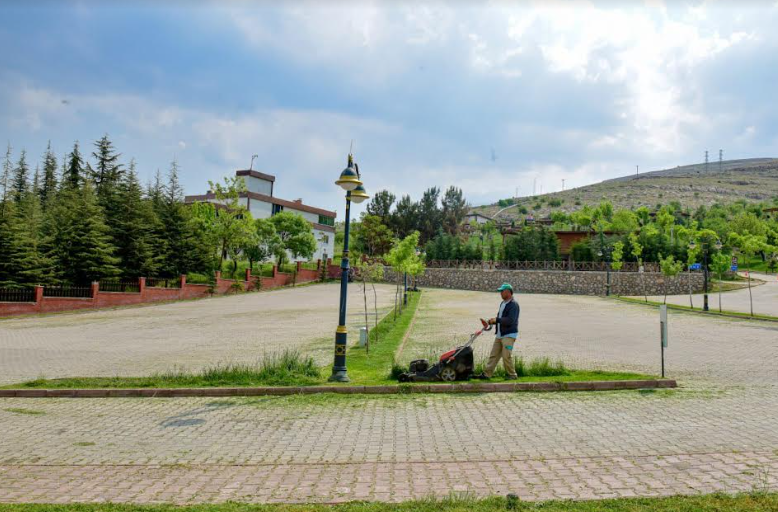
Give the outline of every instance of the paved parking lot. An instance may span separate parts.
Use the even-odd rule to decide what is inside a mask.
[[[747,287],[719,294],[715,293],[709,293],[709,308],[717,312],[721,301],[721,309],[728,311],[733,311],[745,313],[750,313],[752,304],[754,314],[768,315],[778,317],[778,275],[751,272],[752,284],[750,294]],[[704,298],[703,294],[693,294],[690,299],[689,295],[667,296],[667,303],[688,306],[692,305],[700,310],[703,306]],[[663,296],[649,297],[649,300],[660,302],[664,300]],[[741,272],[741,278],[746,276]]]
[[[515,492],[525,499],[580,498],[778,489],[778,324],[702,317],[686,313],[671,313],[668,374],[681,379],[682,389],[645,392],[496,394],[460,396],[317,396],[217,399],[2,399],[0,405],[0,501],[170,501],[180,503],[234,500],[258,502],[291,501],[397,500],[461,491],[483,495]],[[654,309],[595,297],[519,296],[522,309],[520,350],[530,357],[547,354],[584,367],[623,368],[655,372],[658,367],[657,313]],[[474,329],[477,316],[493,316],[498,295],[445,290],[426,291],[403,359],[444,347]],[[480,351],[492,341],[485,337]]]
[[[253,362],[267,354],[295,348],[312,355],[322,364],[330,361],[337,319],[339,284],[322,284],[266,292],[252,293],[151,306],[7,319],[0,320],[0,384],[16,383],[44,376],[50,378],[73,376],[138,376],[180,368],[196,369],[219,363],[236,362]],[[351,285],[348,299],[348,325],[354,339],[360,325],[364,325],[363,293],[358,285]],[[378,291],[379,316],[389,310],[394,300],[394,287],[380,284]],[[372,289],[369,301],[372,310]]]

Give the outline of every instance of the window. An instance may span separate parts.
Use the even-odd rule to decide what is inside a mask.
[[[273,204],[272,207],[272,215],[274,215],[283,211],[284,209],[283,205],[275,204]]]
[[[334,226],[334,218],[323,215],[319,215],[319,224],[330,226]]]

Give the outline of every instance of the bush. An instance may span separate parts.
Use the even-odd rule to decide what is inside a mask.
[[[191,273],[186,275],[186,279],[187,283],[196,284],[210,284],[214,282],[215,277],[212,275],[203,274],[199,273]]]
[[[560,207],[564,202],[564,200],[557,198],[553,198],[548,201],[549,206],[554,207]]]
[[[173,373],[160,376],[162,378],[196,380],[201,385],[219,386],[228,385],[304,385],[316,383],[321,377],[320,370],[311,356],[304,357],[299,352],[292,350],[286,350],[280,353],[274,353],[265,356],[256,364],[243,364],[235,363],[224,365],[218,365],[204,369],[199,374]]]

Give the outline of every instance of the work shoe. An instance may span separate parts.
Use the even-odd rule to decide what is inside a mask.
[[[474,379],[484,380],[488,380],[492,377],[487,376],[483,373],[481,373],[473,376]]]
[[[505,380],[518,380],[518,376],[517,375],[515,376],[507,376],[506,375]]]

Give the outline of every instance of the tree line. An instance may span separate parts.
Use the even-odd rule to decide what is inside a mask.
[[[682,262],[682,266],[700,262],[702,246],[712,261],[716,253],[745,258],[749,264],[772,271],[778,270],[778,212],[771,212],[778,204],[751,203],[741,200],[731,203],[702,206],[691,212],[676,201],[651,209],[644,206],[632,209],[616,209],[606,200],[595,206],[586,205],[571,213],[558,210],[551,213],[549,226],[526,220],[511,223],[519,232],[503,236],[500,230],[506,228],[493,223],[462,225],[467,209],[467,203],[459,190],[452,186],[438,204],[439,188],[427,190],[417,204],[405,195],[396,205],[394,195],[384,190],[376,194],[355,230],[352,243],[356,251],[375,256],[386,254],[392,246],[393,239],[406,233],[406,225],[420,233],[419,243],[428,259],[483,261],[557,260],[561,257],[559,242],[553,231],[582,231],[591,235],[572,246],[571,258],[576,261],[621,261],[662,263],[669,268],[671,261]]]
[[[81,285],[105,278],[136,278],[142,276],[175,277],[182,274],[211,274],[222,265],[224,258],[241,254],[260,262],[275,256],[281,261],[289,254],[311,257],[316,245],[309,225],[300,217],[290,213],[270,222],[263,219],[254,220],[246,209],[238,204],[237,195],[242,189],[243,181],[227,180],[223,186],[213,186],[222,197],[226,206],[218,208],[209,202],[185,206],[177,162],[173,160],[164,178],[158,170],[154,179],[144,186],[140,183],[134,158],[125,163],[107,135],[93,143],[91,154],[85,157],[77,141],[72,150],[58,161],[49,144],[33,171],[27,151],[23,150],[15,158],[11,145],[7,146],[0,179],[0,287],[63,284]]]

